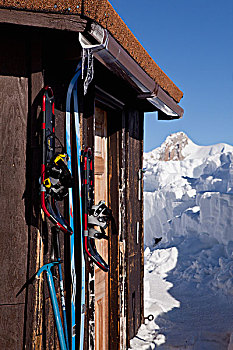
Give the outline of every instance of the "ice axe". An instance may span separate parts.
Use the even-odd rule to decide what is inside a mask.
[[[67,348],[64,335],[59,309],[54,283],[53,276],[51,270],[52,267],[61,263],[61,259],[60,261],[55,261],[51,263],[46,264],[41,267],[36,274],[37,279],[42,274],[40,273],[46,272],[47,279],[51,300],[54,314],[56,325],[61,350],[67,350]]]
[[[53,276],[51,270],[55,265],[59,265],[62,261],[61,259],[60,261],[56,261],[43,265],[22,287],[17,294],[16,297],[30,284],[34,282],[36,278],[38,279],[40,275],[44,272],[46,272],[47,279],[48,285],[49,290],[52,303],[52,306],[54,314],[56,325],[59,341],[61,350],[68,350],[65,340],[59,309],[54,283]]]

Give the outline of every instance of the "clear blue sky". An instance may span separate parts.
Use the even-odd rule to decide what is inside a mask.
[[[149,151],[161,144],[168,134],[183,130],[195,142],[202,145],[207,145],[221,142],[233,144],[233,0],[136,0],[109,0],[115,9],[147,51],[160,67],[185,94],[180,103],[185,112],[182,120],[169,122],[158,121],[156,113],[146,113],[145,118],[145,151]]]

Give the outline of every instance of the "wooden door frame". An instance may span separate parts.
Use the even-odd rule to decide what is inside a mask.
[[[80,107],[81,117],[81,127],[82,133],[81,138],[82,148],[89,146],[94,150],[95,124],[95,106],[101,107],[108,112],[108,118],[107,122],[108,126],[108,176],[109,204],[113,212],[115,223],[109,228],[109,232],[115,231],[113,236],[110,232],[109,246],[109,250],[114,246],[114,256],[109,255],[110,270],[109,275],[109,350],[120,349],[120,333],[119,316],[120,312],[119,307],[119,272],[120,268],[119,263],[119,204],[119,187],[120,177],[119,173],[121,158],[120,144],[121,140],[122,124],[122,119],[124,103],[118,100],[100,88],[92,84],[89,87],[87,95],[81,103]],[[94,306],[95,302],[94,295],[94,267],[92,262],[86,260],[86,302],[87,308],[85,322],[85,350],[95,350],[95,317]],[[118,165],[115,172],[114,164]],[[109,113],[114,114],[111,119]]]

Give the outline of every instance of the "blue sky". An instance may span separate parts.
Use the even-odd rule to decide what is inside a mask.
[[[183,120],[168,122],[158,121],[156,113],[148,113],[145,117],[145,137],[144,150],[148,151],[158,147],[169,134],[179,131],[184,131],[195,142],[201,145],[207,145],[221,142],[233,144],[233,0],[226,0],[222,1],[212,0],[110,0],[110,2],[134,34],[158,65],[174,82],[184,93],[184,97],[179,104],[185,109]]]

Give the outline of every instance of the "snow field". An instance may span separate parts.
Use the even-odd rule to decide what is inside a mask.
[[[155,317],[154,321],[145,321],[135,338],[131,340],[131,349],[152,349],[229,350],[233,350],[233,146],[222,144],[211,146],[197,146],[183,133],[178,133],[167,138],[162,146],[145,155],[144,196],[145,245],[145,274],[144,278],[145,292],[145,316],[151,314]],[[162,242],[158,246],[154,246],[154,238],[163,237]],[[175,155],[172,160],[164,161],[164,154]],[[180,151],[174,153],[174,149]]]

